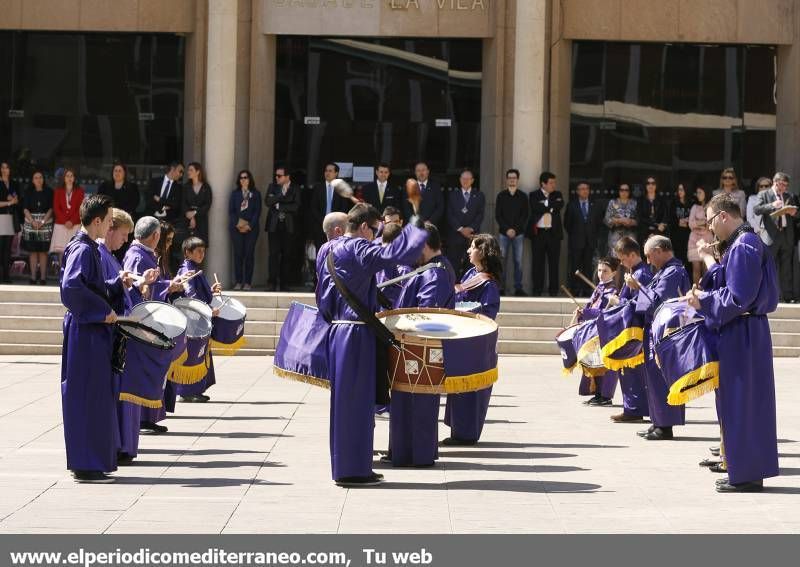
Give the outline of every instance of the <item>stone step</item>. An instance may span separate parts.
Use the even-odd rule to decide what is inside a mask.
[[[0,355],[18,355],[22,356],[39,355],[61,355],[61,344],[54,345],[46,344],[4,343],[0,342]]]
[[[14,316],[0,315],[0,330],[35,330],[60,331],[62,326],[63,319],[63,315],[57,316]]]

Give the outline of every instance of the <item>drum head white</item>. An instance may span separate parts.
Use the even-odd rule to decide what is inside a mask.
[[[205,338],[211,334],[212,326],[212,309],[205,302],[192,298],[179,298],[173,302],[173,305],[179,309],[187,317],[187,326],[186,333],[189,338]]]
[[[389,315],[383,318],[384,323],[390,330],[409,334],[422,338],[435,339],[476,337],[490,334],[497,329],[496,323],[490,319],[480,318],[464,315],[454,311],[448,311],[428,313],[417,312]]]
[[[175,338],[185,333],[187,326],[187,318],[180,310],[173,306],[166,303],[153,301],[148,301],[136,305],[131,311],[130,316],[138,320],[142,323],[161,332],[170,338]]]
[[[571,341],[579,325],[580,324],[576,324],[568,327],[559,333],[555,338],[560,341],[565,340]]]
[[[213,309],[217,309],[221,307],[218,317],[225,320],[236,321],[244,319],[246,316],[247,309],[240,301],[230,296],[221,296],[217,295],[212,298],[211,307]]]
[[[477,312],[481,306],[481,302],[464,301],[466,302],[458,302],[455,304],[455,308],[457,311],[470,312]]]

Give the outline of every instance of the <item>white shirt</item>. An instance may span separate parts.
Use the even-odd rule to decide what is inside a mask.
[[[552,216],[549,212],[545,212],[536,224],[537,228],[547,229],[552,228]],[[545,197],[543,202],[545,207],[549,208],[549,194],[543,191]]]
[[[384,199],[385,191],[387,183],[388,182],[382,182],[378,181],[377,184],[379,195],[379,201],[382,203]]]
[[[166,174],[163,181],[160,193],[160,199],[163,200],[168,198],[172,181]]]

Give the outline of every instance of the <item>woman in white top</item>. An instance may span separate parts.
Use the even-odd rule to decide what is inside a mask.
[[[716,195],[722,192],[727,193],[738,203],[743,216],[746,214],[746,197],[745,193],[738,185],[738,180],[734,168],[725,168],[722,172],[720,178],[720,184],[719,188],[715,190],[713,194]]]

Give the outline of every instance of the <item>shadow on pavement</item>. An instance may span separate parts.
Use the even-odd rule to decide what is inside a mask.
[[[289,486],[293,483],[272,482],[248,478],[237,479],[231,478],[174,478],[152,477],[116,477],[116,484],[137,485],[178,485],[190,488],[202,487],[209,488],[217,488],[247,485],[278,486]]]
[[[243,453],[262,454],[266,455],[269,451],[237,450],[209,449],[174,449],[152,448],[139,448],[139,454],[161,454],[180,455],[184,454],[191,455],[221,455]]]
[[[281,463],[256,461],[230,461],[232,460],[196,462],[179,460],[175,461],[152,461],[136,460],[133,466],[146,467],[177,467],[200,468],[220,468],[253,467],[285,467],[286,465]]]
[[[562,453],[538,453],[511,451],[484,451],[479,449],[473,450],[459,450],[451,451],[444,448],[440,448],[440,457],[447,458],[472,458],[479,459],[484,458],[507,459],[534,459],[561,458],[578,457],[574,454]]]
[[[536,493],[562,493],[595,492],[602,487],[596,484],[551,481],[501,480],[476,480],[474,481],[451,481],[439,484],[387,482],[381,484],[379,488],[388,489],[419,490],[465,490],[519,492]]]

